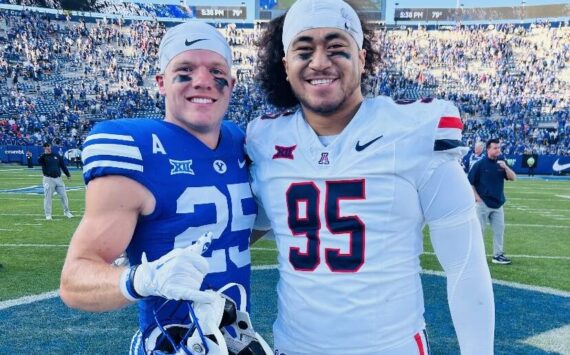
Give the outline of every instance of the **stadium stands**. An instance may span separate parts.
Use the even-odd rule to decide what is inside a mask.
[[[506,154],[529,152],[570,156],[570,26],[541,22],[526,27],[512,24],[461,27],[436,31],[418,29],[390,30],[379,27],[376,32],[383,60],[378,66],[378,74],[367,81],[369,95],[383,94],[398,98],[440,97],[454,101],[461,111],[466,127],[464,134],[466,144],[499,136]],[[0,145],[37,145],[44,141],[54,141],[78,146],[95,121],[125,117],[162,118],[163,103],[154,86],[157,40],[165,28],[155,21],[112,21],[102,19],[76,22],[64,17],[57,19],[28,11],[2,11],[0,15]],[[237,83],[227,117],[245,127],[248,121],[263,112],[275,110],[268,106],[253,79],[256,56],[255,42],[259,32],[259,25],[243,29],[231,24],[220,29],[232,45]],[[113,0],[98,0],[95,5],[102,12],[158,17],[166,16],[184,18],[189,12],[167,6],[129,3]]]

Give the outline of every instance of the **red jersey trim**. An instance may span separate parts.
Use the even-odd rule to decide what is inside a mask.
[[[462,130],[463,128],[463,124],[460,118],[458,117],[451,117],[443,116],[445,117],[441,117],[438,126],[438,128],[454,128]]]

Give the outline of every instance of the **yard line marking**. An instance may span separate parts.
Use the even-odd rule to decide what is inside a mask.
[[[527,206],[514,204],[511,204],[506,206],[522,210],[534,212],[542,212],[546,213],[548,211],[554,211],[561,212],[559,211],[566,212],[570,212],[570,210],[568,209],[560,208],[562,209],[552,208],[535,208]]]
[[[37,203],[37,201],[32,201],[28,198],[8,198],[1,196],[0,197],[0,201],[31,201],[29,202]],[[43,195],[37,195],[37,197],[39,197],[43,198]]]
[[[5,244],[0,244],[0,247],[28,247],[43,248],[58,247],[62,247],[66,248],[70,246],[67,244],[21,244],[7,243]]]
[[[510,197],[509,195],[508,200],[514,200],[531,201],[544,201],[544,198],[534,198],[516,197]],[[560,197],[559,195],[558,197]]]
[[[23,198],[17,198],[0,196],[0,201],[27,201],[35,203],[39,202],[37,201],[31,201],[29,197]],[[44,195],[36,194],[30,194],[26,196],[30,196],[37,197],[38,200],[43,199]],[[84,201],[84,199],[78,198],[68,198],[69,201]],[[54,199],[60,197],[58,196],[54,196]]]
[[[532,255],[523,255],[525,254],[519,255],[509,254],[510,257],[522,258],[541,259],[562,260],[570,260],[570,256],[554,256]],[[277,251],[277,249],[275,248],[271,248],[261,247],[257,248],[255,247],[251,247],[250,250],[255,251]],[[423,254],[431,255],[435,255],[435,253],[433,252],[424,252]],[[490,254],[486,256],[489,257],[494,256]]]
[[[507,191],[507,195],[513,194],[518,195],[526,195],[530,194],[535,195],[543,195],[550,196],[550,193],[538,191],[534,191],[530,190],[530,191],[519,192],[516,190],[512,190],[514,191]],[[562,194],[561,196],[558,197],[562,197]],[[554,196],[559,196],[557,195],[556,195]]]
[[[59,289],[57,290],[51,291],[44,293],[36,295],[32,295],[26,296],[11,300],[3,301],[0,302],[0,310],[1,310],[13,307],[32,303],[57,297],[58,297],[59,293]]]
[[[29,217],[33,217],[44,216],[45,217],[43,213],[38,213],[34,214],[30,213],[0,213],[0,216],[16,216]],[[82,212],[85,210],[71,210],[71,211],[74,215],[79,214],[81,214],[78,212]]]
[[[14,172],[23,171],[28,169],[30,168],[4,168],[6,169],[1,169],[0,171],[3,172]]]
[[[520,342],[542,349],[544,351],[563,354],[570,354],[570,325],[566,325],[561,327],[544,332],[530,337]]]
[[[547,228],[552,228],[565,229],[570,228],[570,225],[566,226],[567,225],[553,225],[533,224],[517,224],[507,223],[506,226],[521,227],[528,227]]]
[[[0,231],[4,231],[15,232],[20,232],[23,230],[12,229],[8,229],[0,228]]]
[[[537,292],[563,297],[570,298],[570,292],[565,291],[541,286],[532,286],[518,283],[514,282],[492,279],[493,284],[504,286],[512,287],[518,289]],[[445,277],[445,273],[441,271],[426,270],[422,270],[421,273],[424,274],[440,276]]]
[[[542,259],[561,260],[570,260],[570,256],[546,256],[532,255],[528,255],[520,254],[522,255],[509,254],[509,257],[520,258]],[[431,255],[437,255],[433,252],[425,252],[422,254]],[[493,255],[488,253],[487,257],[492,257]]]
[[[508,223],[505,225],[512,227],[524,227],[547,228],[554,228],[561,229],[570,228],[570,224],[569,226],[559,226],[548,224],[535,224],[513,223]],[[22,217],[20,216],[27,217],[36,217],[43,216],[43,212],[42,214],[38,213],[0,213],[0,216],[15,216]],[[79,211],[72,211],[70,212],[76,214],[80,216],[78,212]]]
[[[15,299],[4,301],[0,301],[0,310],[1,310],[17,306],[32,303],[57,297],[59,296],[59,290],[60,289],[36,295],[25,296]],[[532,286],[511,282],[492,279],[494,285],[496,284],[524,290],[533,291],[563,297],[570,297],[570,292],[549,288],[548,287]],[[266,265],[252,266],[252,271],[277,269],[278,265]],[[422,270],[421,273],[424,274],[445,277],[444,273],[440,271]]]
[[[272,265],[261,265],[253,266],[251,267],[252,271],[261,270],[268,270],[277,269],[278,267],[277,263]]]
[[[570,195],[556,195],[554,196],[566,199],[570,199]]]
[[[511,185],[509,186],[505,186],[505,190],[521,191],[526,190],[534,191],[545,190],[557,190],[567,188],[567,186],[566,185],[554,186],[538,186],[532,187],[526,186],[525,187],[519,186],[515,186]]]
[[[43,224],[38,223],[17,223],[14,225],[19,226],[39,226]]]

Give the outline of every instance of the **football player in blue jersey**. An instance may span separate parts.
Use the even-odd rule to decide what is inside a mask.
[[[244,133],[234,124],[223,120],[235,80],[231,76],[232,52],[224,37],[213,27],[205,23],[189,22],[170,28],[163,37],[158,51],[160,72],[156,77],[157,86],[166,103],[164,120],[138,119],[105,121],[96,125],[85,141],[83,150],[84,178],[87,185],[85,214],[72,238],[61,276],[61,298],[70,307],[91,311],[104,311],[116,309],[137,301],[139,310],[139,330],[132,339],[131,354],[180,352],[179,340],[189,336],[190,324],[196,323],[188,300],[198,304],[219,304],[219,295],[211,290],[227,289],[225,295],[235,304],[249,304],[250,263],[249,238],[257,210],[250,188],[243,149]],[[127,254],[131,267],[110,265],[124,250]]]

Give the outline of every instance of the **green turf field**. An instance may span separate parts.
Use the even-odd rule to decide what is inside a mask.
[[[83,213],[84,193],[80,171],[71,169],[72,181],[65,181],[68,188],[79,187],[80,189],[68,192],[71,210],[76,217],[71,219],[65,218],[57,196],[53,199],[53,221],[46,221],[43,212],[43,197],[41,193],[41,172],[38,168],[30,169],[17,165],[0,165],[0,262],[3,266],[0,270],[0,301],[51,291],[58,288],[60,272],[69,240]],[[570,181],[545,181],[541,179],[531,180],[521,179],[515,182],[507,182],[506,229],[505,246],[506,254],[514,261],[509,266],[490,264],[493,279],[570,291]],[[273,242],[262,241],[254,245],[252,256],[254,265],[276,264],[276,254]],[[425,253],[422,257],[422,266],[428,270],[441,270],[427,237],[425,243]],[[492,250],[489,230],[486,239],[487,252]],[[6,190],[27,188],[28,193],[6,191]]]

